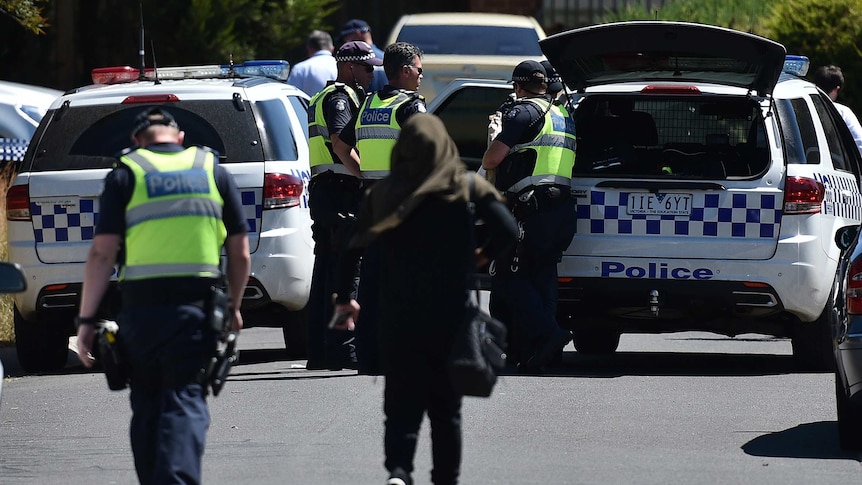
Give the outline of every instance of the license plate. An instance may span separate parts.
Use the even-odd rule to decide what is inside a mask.
[[[627,213],[631,215],[690,215],[692,196],[691,194],[668,193],[631,193],[628,200]]]

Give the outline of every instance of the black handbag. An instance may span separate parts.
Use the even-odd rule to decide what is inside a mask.
[[[505,325],[482,310],[479,305],[479,292],[475,289],[475,301],[468,299],[464,314],[464,318],[458,331],[451,352],[448,368],[450,379],[454,388],[459,394],[467,396],[490,397],[497,380],[497,375],[505,366],[506,356],[505,352],[507,331]],[[470,201],[467,206],[470,213],[470,234],[473,234],[475,218],[473,179],[474,174],[470,174]],[[472,259],[476,240],[471,237],[470,254]]]

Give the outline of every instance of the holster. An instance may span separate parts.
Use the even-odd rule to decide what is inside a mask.
[[[210,289],[209,293],[205,302],[204,310],[210,329],[218,335],[225,335],[229,329],[231,315],[228,308],[228,298],[223,288],[213,285]]]

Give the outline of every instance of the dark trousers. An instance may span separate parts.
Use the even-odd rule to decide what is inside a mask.
[[[360,374],[377,375],[381,374],[380,355],[380,348],[378,328],[380,298],[379,294],[380,280],[381,250],[379,242],[372,242],[364,252],[360,265],[358,296],[357,300],[361,307],[355,329],[356,341],[356,351]]]
[[[495,261],[492,281],[490,311],[510,328],[512,357],[526,359],[548,338],[560,330],[556,317],[558,290],[558,278],[557,265],[563,251],[569,246],[576,231],[576,203],[572,198],[542,205],[539,210],[516,208],[515,215],[523,229],[524,236],[512,254]]]
[[[138,478],[142,485],[175,484],[200,484],[202,480],[202,457],[204,453],[206,433],[210,423],[210,417],[203,388],[200,384],[191,384],[168,389],[151,390],[145,387],[132,385],[130,398],[133,415],[130,428],[131,445]]]
[[[309,362],[332,364],[345,363],[352,359],[352,332],[327,329],[327,324],[333,313],[333,305],[332,294],[335,290],[339,255],[345,250],[354,231],[355,221],[351,216],[357,214],[361,191],[360,181],[354,177],[339,175],[329,172],[314,176],[309,191],[309,207],[313,221],[312,233],[315,244],[315,258],[308,306],[309,316],[307,323],[307,353]]]
[[[391,473],[399,470],[411,475],[421,423],[426,412],[430,420],[433,468],[431,474],[432,483],[439,485],[457,484],[459,475],[462,449],[461,411],[462,397],[453,390],[446,370],[444,357],[424,354],[414,349],[392,357],[393,369],[387,371],[385,378],[384,402],[385,422],[385,467]]]
[[[124,307],[118,318],[121,348],[130,368],[130,401],[133,414],[130,429],[131,443],[137,475],[141,484],[201,484],[202,458],[210,419],[204,387],[196,382],[201,368],[205,366],[215,351],[216,336],[209,328],[202,308],[196,304],[131,307]]]

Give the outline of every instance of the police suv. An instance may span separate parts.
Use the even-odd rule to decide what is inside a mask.
[[[764,38],[723,28],[698,24],[646,21],[598,25],[556,34],[539,43],[571,92],[578,146],[571,190],[578,200],[578,231],[559,266],[558,320],[573,329],[575,349],[585,353],[613,353],[622,333],[653,333],[698,330],[732,336],[748,332],[791,338],[794,356],[802,369],[827,369],[833,365],[829,321],[840,251],[833,241],[836,230],[862,220],[862,195],[859,187],[860,155],[844,123],[827,96],[804,79],[809,62],[803,57],[786,56],[784,46]],[[472,81],[450,86],[428,109],[444,118],[457,118],[456,100],[501,99],[508,92],[501,85]],[[476,156],[478,141],[462,142],[468,156]]]
[[[29,371],[61,368],[66,362],[68,342],[79,301],[85,263],[99,212],[99,195],[117,154],[131,144],[130,133],[135,115],[156,104],[173,115],[185,135],[185,145],[208,145],[219,153],[219,161],[235,178],[247,218],[251,256],[251,271],[241,307],[246,326],[282,326],[288,351],[299,358],[305,352],[304,308],[308,300],[313,262],[313,244],[306,188],[310,178],[306,111],[309,98],[301,91],[284,83],[290,66],[284,61],[251,61],[240,64],[200,66],[138,70],[128,67],[94,69],[92,75],[94,84],[69,91],[55,101],[40,123],[6,197],[9,258],[20,265],[28,280],[28,291],[14,296],[14,319],[17,351],[22,367]],[[119,299],[115,286],[102,303],[108,317],[118,310]]]

